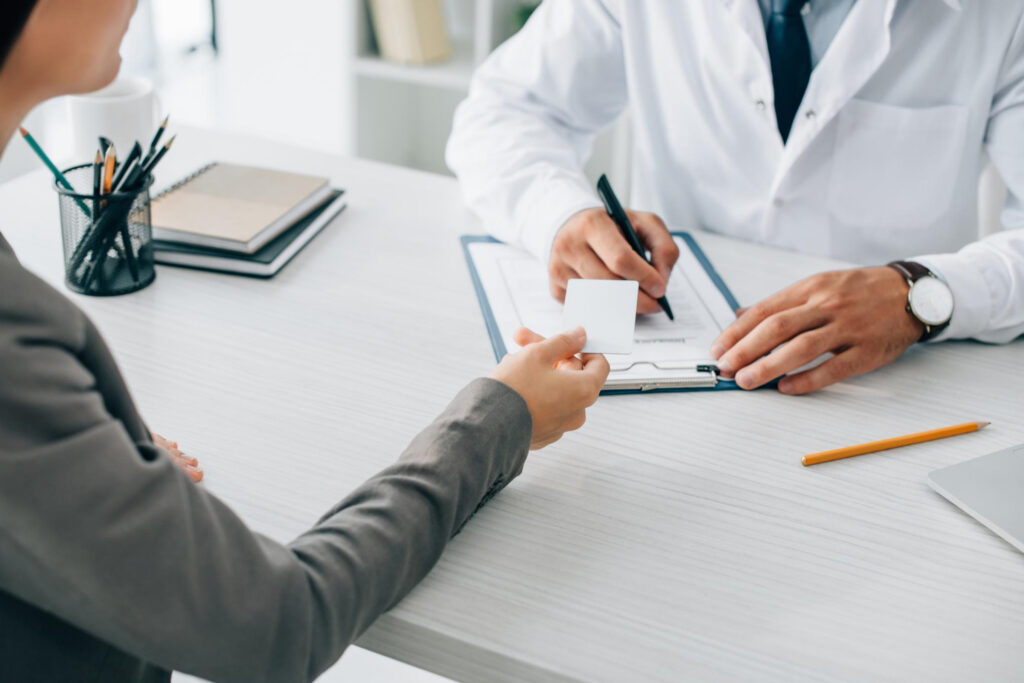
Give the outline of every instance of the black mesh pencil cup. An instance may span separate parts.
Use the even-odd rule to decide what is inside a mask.
[[[150,284],[155,279],[149,192],[153,179],[149,175],[138,189],[99,196],[71,191],[55,182],[59,200],[66,284],[69,289],[86,295],[101,296],[121,295],[139,290]],[[93,164],[85,164],[67,169],[64,173],[72,187],[91,187],[93,180]]]

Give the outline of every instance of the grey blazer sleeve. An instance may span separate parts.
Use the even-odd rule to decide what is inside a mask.
[[[196,486],[145,436],[112,416],[111,408],[131,400],[112,379],[95,377],[88,353],[109,354],[89,349],[94,329],[81,314],[55,332],[50,321],[66,311],[5,310],[0,306],[0,515],[0,588],[149,662],[219,681],[302,681],[316,678],[384,611],[401,599],[436,563],[446,543],[486,499],[520,472],[529,446],[532,420],[521,396],[496,380],[478,379],[463,390],[433,424],[418,435],[397,462],[355,490],[306,533],[286,547],[251,531],[230,509],[202,487]]]

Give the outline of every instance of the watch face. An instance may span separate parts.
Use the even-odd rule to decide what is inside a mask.
[[[935,277],[927,276],[921,278],[914,283],[909,292],[909,303],[912,313],[922,322],[927,325],[932,326],[943,324],[949,321],[952,315],[954,302],[952,292],[944,282]]]

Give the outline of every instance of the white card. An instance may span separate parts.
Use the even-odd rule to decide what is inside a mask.
[[[567,286],[565,305],[563,311],[563,328],[567,330],[581,326],[586,330],[587,340],[582,352],[612,354],[627,354],[632,352],[636,319],[636,309],[638,298],[638,282],[625,280],[597,280],[569,279]]]

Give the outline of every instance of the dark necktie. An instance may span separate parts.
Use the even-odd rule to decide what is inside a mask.
[[[770,13],[766,27],[767,44],[770,57],[774,88],[774,100],[779,130],[784,141],[788,139],[794,117],[799,107],[808,83],[812,68],[809,42],[800,11],[809,0],[772,0]]]

